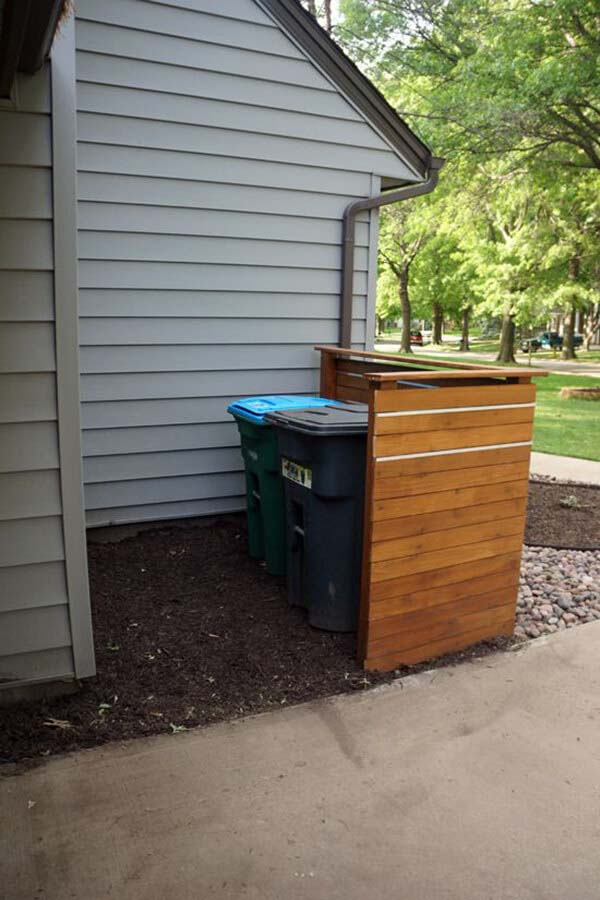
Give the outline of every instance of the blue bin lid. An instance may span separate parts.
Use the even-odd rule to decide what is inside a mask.
[[[232,415],[240,417],[256,424],[269,425],[264,420],[264,416],[268,413],[280,410],[298,409],[323,406],[336,402],[326,398],[311,396],[281,395],[268,395],[243,398],[230,404],[227,411]]]

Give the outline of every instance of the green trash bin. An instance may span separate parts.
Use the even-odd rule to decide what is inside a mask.
[[[325,398],[275,395],[240,399],[227,408],[236,420],[241,439],[241,448],[245,467],[249,552],[251,557],[265,560],[267,571],[273,575],[283,576],[286,572],[286,532],[285,495],[281,474],[276,430],[263,419],[266,413],[280,410],[322,406],[333,402]]]

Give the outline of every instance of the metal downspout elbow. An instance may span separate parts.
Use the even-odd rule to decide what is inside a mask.
[[[433,157],[430,162],[427,180],[383,193],[377,196],[352,202],[346,209],[343,218],[342,271],[340,318],[340,347],[351,348],[352,314],[356,217],[361,211],[368,211],[429,193],[437,186],[439,172],[446,160]]]

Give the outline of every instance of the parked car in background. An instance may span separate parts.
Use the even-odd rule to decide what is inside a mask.
[[[550,349],[561,350],[563,346],[563,337],[558,332],[552,331],[546,331],[535,337],[522,339],[520,343],[520,348],[524,353],[535,352],[541,349]],[[582,347],[583,342],[583,336],[579,334],[575,334],[573,338],[573,344],[574,348]]]
[[[410,335],[410,344],[413,345],[423,346],[424,341],[423,340],[423,336],[421,330],[411,330]]]

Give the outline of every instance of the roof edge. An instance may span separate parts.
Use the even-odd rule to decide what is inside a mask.
[[[330,37],[313,16],[304,9],[297,0],[257,0],[304,49],[307,53],[356,105],[359,109],[414,169],[425,178],[429,170],[432,157],[431,150],[420,140],[392,107],[381,93],[348,57],[337,43]]]

